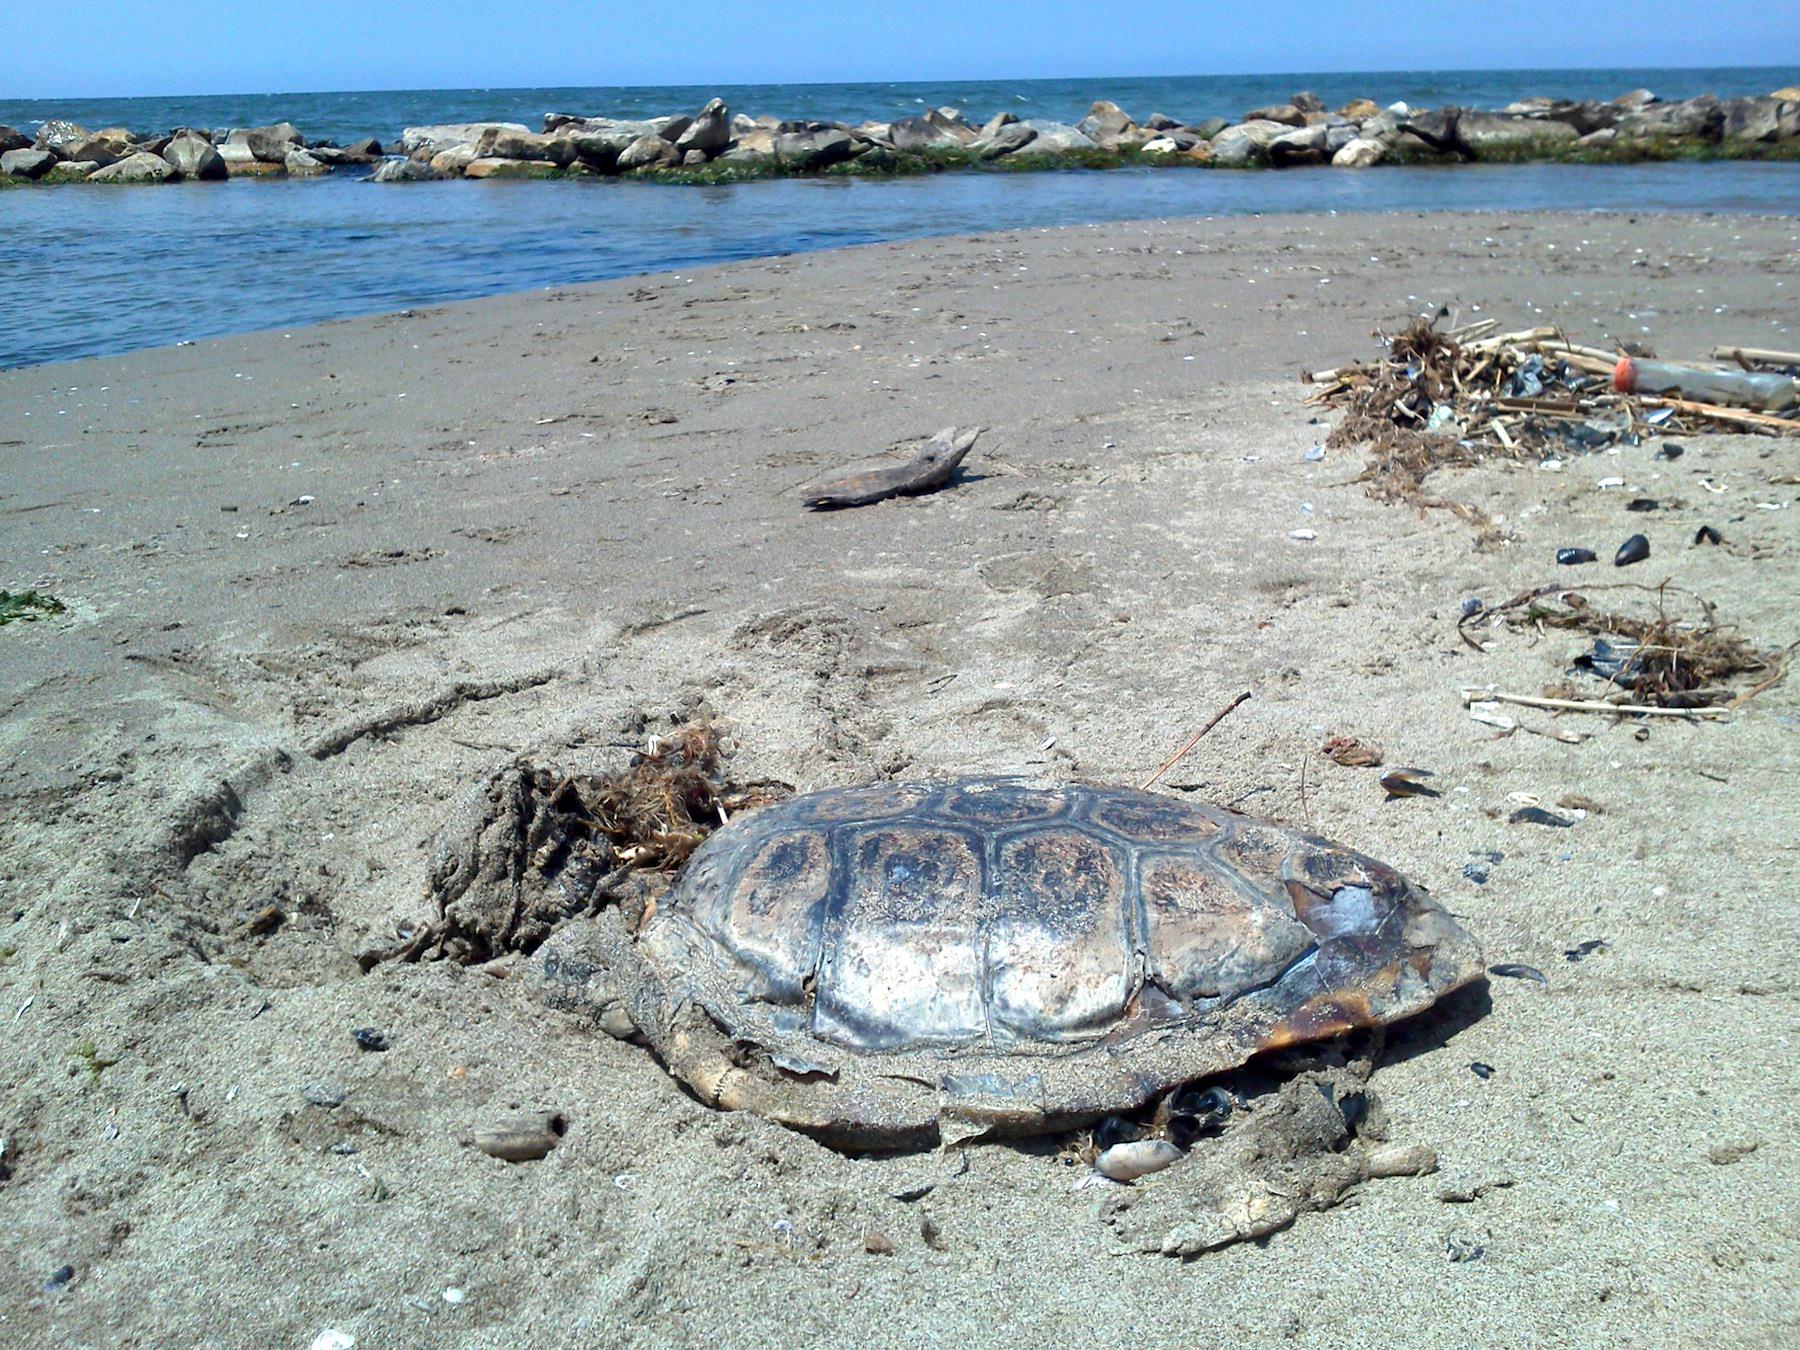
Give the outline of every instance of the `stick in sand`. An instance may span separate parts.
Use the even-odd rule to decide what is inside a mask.
[[[1246,690],[1240,693],[1216,714],[1151,775],[1140,787],[1139,791],[1148,791],[1176,764],[1183,758],[1220,722],[1230,713],[1251,697],[1251,692]]]
[[[1728,716],[1730,710],[1725,707],[1711,706],[1691,708],[1680,708],[1646,705],[1622,704],[1520,695],[1485,690],[1463,689],[1462,695],[1464,702],[1480,701],[1503,703],[1546,710],[1630,715],[1669,716],[1690,719]]]

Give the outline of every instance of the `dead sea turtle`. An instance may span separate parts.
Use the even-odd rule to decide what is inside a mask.
[[[639,1036],[703,1102],[749,1110],[840,1144],[875,1147],[1054,1130],[1138,1107],[1180,1085],[1239,1065],[1255,1053],[1407,1017],[1481,974],[1478,946],[1424,891],[1384,864],[1318,837],[1222,809],[1135,790],[1093,786],[1033,787],[1011,779],[877,785],[804,794],[742,817],[713,834],[693,857],[673,892],[631,936],[616,908],[556,935],[533,960],[534,983],[553,1006],[589,1013],[613,1035]]]

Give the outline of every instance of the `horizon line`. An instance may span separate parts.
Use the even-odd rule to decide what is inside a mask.
[[[0,103],[49,103],[87,101],[176,100],[187,98],[268,98],[334,95],[381,95],[473,92],[490,94],[544,90],[700,90],[723,87],[782,89],[875,86],[940,86],[961,83],[1014,83],[1029,84],[1139,80],[1274,79],[1319,76],[1416,76],[1437,74],[1671,71],[1748,71],[1798,69],[1800,63],[1783,62],[1749,65],[1689,65],[1621,66],[1585,64],[1550,66],[1498,66],[1456,65],[1382,69],[1318,69],[1307,71],[1250,70],[1126,75],[962,75],[920,79],[732,80],[680,83],[622,84],[551,84],[453,85],[377,88],[245,90],[138,94],[88,94],[0,97]]]

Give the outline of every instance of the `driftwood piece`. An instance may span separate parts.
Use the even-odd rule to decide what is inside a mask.
[[[951,479],[981,432],[981,427],[959,433],[955,427],[949,427],[932,437],[918,456],[907,464],[855,474],[804,489],[803,504],[813,510],[839,509],[866,505],[898,495],[917,495],[942,487]]]

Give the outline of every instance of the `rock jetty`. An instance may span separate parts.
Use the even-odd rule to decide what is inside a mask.
[[[377,182],[630,175],[684,182],[827,173],[893,174],[963,167],[1051,168],[1151,164],[1284,168],[1315,165],[1362,169],[1388,163],[1561,161],[1592,162],[1722,158],[1800,158],[1800,86],[1760,96],[1663,101],[1644,89],[1604,102],[1530,98],[1496,111],[1455,107],[1426,110],[1356,98],[1334,112],[1314,93],[1297,93],[1286,103],[1249,110],[1235,124],[1217,117],[1186,123],[1158,112],[1137,119],[1112,102],[1097,101],[1076,125],[999,114],[978,125],[950,106],[888,122],[845,123],[736,115],[718,98],[694,113],[633,120],[551,112],[536,130],[519,123],[487,122],[407,127],[390,155],[372,138],[347,146],[308,140],[291,123],[214,132],[185,126],[151,137],[115,127],[94,131],[67,121],[46,121],[32,137],[0,125],[0,183],[92,182],[141,183],[215,181],[248,175],[316,176],[356,166]]]

